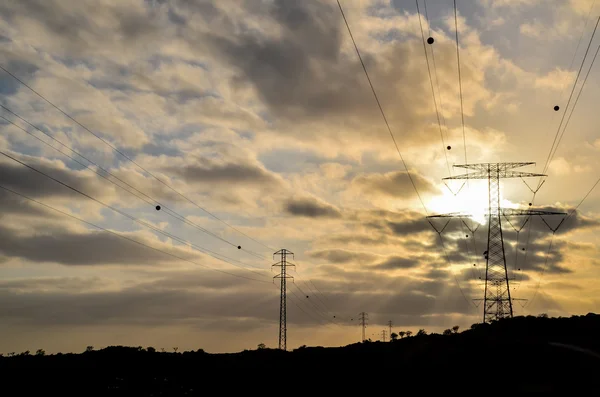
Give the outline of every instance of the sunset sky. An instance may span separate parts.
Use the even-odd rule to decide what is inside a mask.
[[[494,162],[536,162],[518,171],[542,173],[600,10],[593,0],[457,0],[464,121],[463,133],[452,0],[427,1],[428,21],[419,0],[425,39],[431,35],[436,42],[425,45],[440,119],[438,124],[415,1],[343,0],[341,4],[392,131],[427,213],[418,197],[380,113],[335,0],[79,0],[11,0],[0,2],[0,65],[50,101],[48,102],[0,69],[0,105],[0,114],[39,139],[0,118],[0,186],[84,220],[87,224],[0,188],[0,353],[45,350],[52,353],[120,345],[230,352],[255,348],[260,343],[277,348],[280,286],[272,281],[273,252],[284,247],[295,254],[294,284],[288,283],[288,349],[304,345],[337,346],[360,341],[359,312],[369,313],[368,338],[377,339],[390,319],[398,330],[440,332],[457,324],[463,329],[482,320],[482,279],[485,274],[487,183],[441,180],[467,171],[452,164]],[[515,315],[567,316],[600,310],[600,186],[553,235],[540,218],[531,218],[519,234],[505,222],[506,253],[513,298]],[[535,197],[520,178],[502,181],[503,206],[570,212],[600,177],[600,65],[595,63],[547,171],[548,177]],[[451,222],[439,239],[425,215],[470,210],[482,224],[473,237],[459,221]],[[572,107],[600,41],[600,34],[594,38],[571,101]],[[20,161],[88,195],[89,199],[15,161]],[[139,198],[109,182],[116,177],[138,190]],[[529,178],[526,182],[535,189],[541,178]],[[509,218],[517,230],[525,219]],[[553,228],[563,217],[547,218]]]

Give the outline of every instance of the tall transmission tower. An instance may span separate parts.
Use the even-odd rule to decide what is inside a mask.
[[[279,278],[281,287],[280,296],[280,312],[279,335],[279,349],[285,351],[287,342],[287,331],[286,308],[286,297],[287,293],[286,288],[286,281],[288,278],[293,279],[293,276],[287,275],[287,267],[291,266],[295,267],[294,264],[287,261],[287,257],[290,255],[294,257],[293,253],[285,249],[281,249],[273,254],[274,259],[276,255],[280,255],[280,261],[272,265],[272,267],[280,267],[280,274],[274,276],[273,279]]]
[[[487,249],[484,253],[486,261],[486,268],[484,298],[479,300],[484,300],[483,317],[483,323],[508,317],[513,317],[513,309],[510,289],[502,230],[501,216],[521,216],[566,215],[566,213],[531,210],[525,210],[505,209],[501,208],[500,179],[505,178],[518,178],[547,176],[542,174],[511,171],[516,168],[536,163],[530,162],[514,162],[512,163],[486,163],[457,165],[453,166],[476,171],[460,175],[443,178],[444,180],[459,179],[483,179],[488,181],[488,201],[489,205],[487,213],[488,223],[488,234]],[[428,219],[437,218],[471,218],[469,214],[452,213],[428,216]],[[441,233],[451,220],[449,219],[444,227],[439,231],[430,220],[432,226],[441,238]],[[549,228],[548,223],[544,221]]]
[[[382,341],[385,342],[386,342],[386,330],[384,330],[386,329],[382,330]]]
[[[392,322],[390,319],[388,322],[389,330],[389,335],[391,339],[392,331]]]
[[[368,319],[368,315],[366,312],[363,312],[359,313],[359,318],[361,326],[362,332],[362,342],[364,342],[366,340],[365,335]]]

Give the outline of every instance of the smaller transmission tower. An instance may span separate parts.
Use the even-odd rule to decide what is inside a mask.
[[[281,249],[273,254],[274,258],[276,255],[280,256],[280,261],[272,265],[272,267],[280,267],[280,274],[274,276],[273,279],[279,278],[281,287],[280,296],[280,313],[279,336],[279,349],[286,351],[287,337],[286,305],[286,297],[287,293],[286,288],[286,280],[289,278],[293,279],[293,277],[287,274],[287,267],[291,266],[295,267],[294,264],[287,261],[287,257],[291,255],[293,259],[293,253],[285,249]]]
[[[389,330],[389,335],[391,339],[392,331],[392,322],[390,319],[388,322]]]
[[[385,342],[386,342],[386,330],[384,330],[386,329],[382,330],[382,341]]]
[[[362,331],[362,342],[364,342],[366,340],[365,335],[368,319],[368,315],[366,312],[362,312],[360,313],[359,314],[359,318]]]

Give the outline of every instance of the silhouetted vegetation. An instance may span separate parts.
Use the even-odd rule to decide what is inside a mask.
[[[399,338],[390,343],[368,341],[335,348],[301,346],[295,350],[286,352],[259,344],[256,349],[230,354],[209,354],[202,350],[178,352],[175,347],[172,352],[151,348],[116,346],[95,350],[90,346],[81,354],[47,354],[40,348],[34,356],[27,351],[19,354],[9,353],[0,357],[0,372],[26,373],[38,381],[27,385],[29,395],[36,391],[49,394],[85,386],[87,391],[102,391],[104,395],[179,395],[205,393],[211,380],[230,375],[257,373],[268,374],[284,371],[297,377],[304,376],[310,384],[318,374],[334,379],[337,387],[351,374],[365,370],[358,364],[365,363],[374,368],[401,368],[401,387],[419,394],[434,390],[450,393],[455,390],[461,392],[480,391],[490,387],[491,379],[500,374],[511,393],[527,391],[557,391],[571,394],[598,389],[600,368],[600,316],[595,314],[565,318],[551,318],[542,315],[512,318],[489,324],[477,324],[460,333],[458,325],[448,329],[441,334],[428,333],[422,328],[411,338],[409,331],[398,331]],[[390,388],[397,387],[400,380],[386,383]],[[77,383],[68,378],[77,370]],[[53,376],[51,382],[41,381],[45,377]],[[441,378],[452,379],[454,383],[442,382]]]

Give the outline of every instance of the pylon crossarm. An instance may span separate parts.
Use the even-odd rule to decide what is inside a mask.
[[[472,218],[473,216],[474,215],[464,213],[456,212],[454,213],[441,214],[435,215],[431,215],[426,217],[427,219],[436,218]]]
[[[547,215],[549,216],[554,215],[567,215],[567,213],[563,212],[544,211],[536,210],[530,210],[510,209],[502,209],[502,211],[503,215],[508,216],[518,216]]]
[[[521,172],[515,171],[505,171],[499,170],[497,177],[500,178],[512,178],[535,177],[540,177],[547,176],[546,174],[530,173]],[[443,178],[443,180],[452,180],[475,179],[489,179],[489,172],[485,172],[478,172],[470,173],[459,175]]]
[[[505,170],[517,168],[524,166],[531,165],[535,165],[535,162],[508,162],[504,163],[482,163],[466,164],[462,164],[454,165],[454,167],[459,168],[472,169],[480,171],[486,170],[491,167],[497,167]]]

